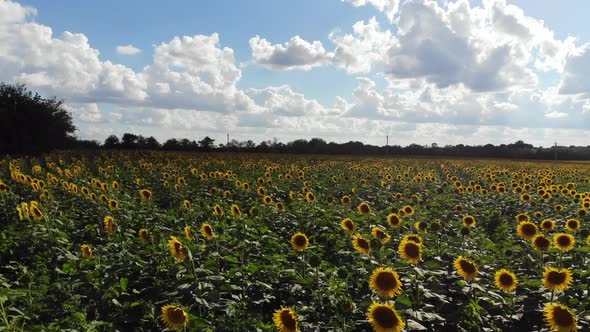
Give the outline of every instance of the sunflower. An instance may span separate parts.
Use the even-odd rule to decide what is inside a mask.
[[[91,247],[85,244],[81,246],[81,248],[82,256],[86,259],[90,259],[93,257],[93,253]]]
[[[37,204],[30,204],[29,212],[33,217],[36,221],[38,221],[42,219],[44,215],[40,209],[39,208]]]
[[[265,195],[265,191],[263,187],[258,187],[257,190],[257,194],[262,197],[266,196]]]
[[[275,206],[278,211],[280,212],[284,211],[285,207],[284,209],[284,206],[282,202],[277,202]]]
[[[458,212],[462,212],[463,210],[463,209],[462,205],[458,204],[455,206],[455,211]]]
[[[354,232],[354,224],[353,220],[349,218],[346,218],[342,220],[340,224],[342,229],[346,231],[351,234],[355,233]]]
[[[544,214],[540,211],[536,211],[535,214],[536,217],[539,218],[543,217]]]
[[[544,251],[548,250],[551,245],[551,240],[546,237],[542,234],[539,234],[535,235],[532,241],[532,244],[535,250],[540,251]]]
[[[568,219],[566,222],[566,228],[571,231],[577,231],[580,227],[580,221],[576,219]]]
[[[517,227],[517,232],[520,237],[526,240],[531,240],[537,233],[537,226],[533,223],[529,221],[521,221]]]
[[[194,240],[194,237],[192,235],[190,226],[185,226],[184,229],[185,236],[188,241],[190,241]]]
[[[190,209],[191,207],[191,202],[189,200],[185,199],[183,202],[183,207],[186,209]]]
[[[297,318],[295,312],[290,308],[282,307],[281,305],[281,309],[276,310],[273,315],[273,320],[275,325],[279,332],[295,332],[299,331]]]
[[[391,236],[385,232],[379,227],[373,227],[371,233],[373,237],[379,240],[384,244],[389,242],[391,238]]]
[[[172,330],[177,330],[184,327],[188,324],[189,318],[188,314],[180,307],[176,305],[169,304],[162,307],[161,310],[162,313],[160,317],[163,322]]]
[[[414,225],[417,231],[425,233],[427,232],[428,224],[426,222],[422,221],[419,221],[414,224]]]
[[[357,206],[357,210],[359,214],[363,216],[368,215],[371,211],[371,210],[367,202],[362,202]]]
[[[573,249],[575,244],[575,239],[572,235],[563,233],[557,233],[553,238],[553,242],[555,247],[559,250],[563,252],[565,252],[569,251]]]
[[[515,218],[517,222],[529,221],[531,220],[530,216],[524,213],[519,213]]]
[[[398,248],[401,257],[409,263],[418,263],[421,259],[422,244],[411,241],[404,239],[400,244]]]
[[[271,204],[272,202],[272,198],[269,196],[264,196],[263,199],[264,204]]]
[[[216,204],[213,208],[213,211],[215,215],[219,216],[223,216],[224,214],[224,212],[220,205]]]
[[[308,246],[309,245],[309,241],[306,235],[302,233],[298,232],[292,236],[290,241],[293,247],[296,251],[301,251],[305,250]]]
[[[240,218],[242,216],[241,212],[239,208],[236,204],[232,204],[230,210],[231,208],[231,214],[235,217]]]
[[[312,192],[307,192],[306,195],[306,201],[310,203],[314,203],[316,199]]]
[[[344,195],[341,199],[341,203],[345,205],[350,203],[351,200],[350,197],[345,195],[345,197]]]
[[[401,222],[401,218],[395,213],[390,213],[389,215],[388,213],[387,220],[388,222],[391,227],[395,228],[399,226]]]
[[[414,209],[409,205],[407,205],[402,208],[402,209],[404,213],[404,216],[410,216],[414,215]]]
[[[148,235],[149,234],[147,229],[143,228],[144,229],[140,229],[138,233],[141,240],[146,241],[147,241]]]
[[[143,189],[139,191],[140,197],[144,200],[148,201],[150,200],[152,196],[152,192],[150,190],[146,189]]]
[[[557,212],[562,212],[564,209],[563,205],[559,204],[558,204],[554,206],[554,210]]]
[[[114,199],[110,199],[109,201],[108,199],[108,204],[109,208],[113,211],[115,211],[117,210],[119,205],[118,201]]]
[[[396,311],[394,307],[387,302],[383,303],[373,302],[373,303],[368,310],[367,315],[367,321],[372,325],[374,332],[399,332],[403,330],[405,326],[405,324]]]
[[[563,332],[577,331],[576,318],[575,314],[566,306],[556,303],[551,303],[544,306],[545,315],[545,319],[547,324],[552,331]]]
[[[398,273],[391,268],[385,268],[379,267],[373,271],[370,280],[370,288],[375,292],[382,297],[387,298],[393,297],[400,294],[402,285]]]
[[[115,234],[114,226],[115,219],[111,216],[105,216],[103,222],[104,222],[104,226],[105,232],[110,236]]]
[[[475,218],[474,217],[470,215],[467,215],[463,217],[463,223],[465,226],[466,227],[471,227],[475,226],[476,222]]]
[[[364,239],[361,235],[357,234],[353,236],[352,242],[354,249],[364,255],[368,255],[371,251],[370,242],[365,239]]]
[[[572,276],[572,272],[570,268],[557,269],[553,267],[546,267],[543,274],[543,285],[548,289],[552,291],[562,291],[568,289],[573,280]]]
[[[524,193],[520,195],[520,199],[522,202],[529,203],[532,199],[532,198],[528,193]]]
[[[476,263],[461,256],[454,260],[454,266],[458,274],[466,280],[468,281],[474,279],[478,272],[478,268]]]
[[[215,235],[213,229],[211,225],[205,223],[201,226],[200,230],[202,234],[207,240],[211,240]]]
[[[185,252],[183,244],[176,238],[176,237],[172,236],[168,242],[171,254],[180,262],[184,261],[185,257]]]
[[[408,234],[407,236],[406,234],[402,240],[402,242],[405,241],[410,241],[419,244],[423,243],[422,242],[420,235],[416,234]]]
[[[495,283],[498,288],[506,292],[511,292],[516,288],[518,281],[514,273],[505,269],[501,269],[495,273]]]
[[[541,228],[542,230],[547,232],[549,231],[553,231],[556,227],[555,222],[551,219],[546,219],[541,222]]]

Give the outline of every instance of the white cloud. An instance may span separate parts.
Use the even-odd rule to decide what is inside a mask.
[[[123,46],[117,46],[116,51],[118,54],[123,55],[135,55],[140,53],[141,51],[142,50],[132,45],[125,45]]]
[[[329,56],[324,49],[322,43],[318,41],[308,42],[302,39],[298,36],[295,36],[285,43],[272,45],[269,41],[257,35],[249,40],[249,44],[251,48],[255,63],[261,65],[278,70],[289,70],[296,69],[307,70],[328,63]]]
[[[399,0],[342,0],[342,1],[351,3],[353,6],[358,7],[369,5],[371,5],[381,12],[383,12],[386,16],[390,22],[393,22],[395,16],[398,11],[400,2]]]
[[[37,16],[37,11],[35,8],[24,6],[10,0],[2,0],[0,3],[0,25],[7,24],[24,21],[28,16]]]
[[[566,62],[559,89],[559,93],[570,95],[579,95],[584,98],[590,98],[590,43],[584,45],[568,56]]]

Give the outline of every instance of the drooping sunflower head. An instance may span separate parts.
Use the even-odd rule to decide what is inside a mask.
[[[555,222],[551,219],[546,219],[541,222],[541,229],[546,232],[553,231],[555,228],[556,227]]]
[[[81,250],[82,256],[86,259],[90,259],[93,257],[93,253],[91,247],[85,244],[81,246]]]
[[[549,303],[544,307],[545,315],[545,321],[552,331],[565,332],[573,331],[577,331],[577,326],[576,317],[574,313],[566,306],[556,303]]]
[[[188,324],[189,318],[188,314],[179,306],[171,304],[161,307],[161,314],[160,318],[169,328],[173,330],[177,330],[184,327]]]
[[[297,232],[292,236],[290,241],[293,248],[297,251],[301,251],[305,250],[308,246],[309,245],[309,241],[306,235],[300,232]]]
[[[281,307],[281,309],[276,310],[273,315],[273,319],[275,326],[279,332],[296,332],[299,330],[297,318],[295,312],[290,308]]]
[[[538,234],[532,239],[532,244],[535,250],[540,251],[545,251],[549,249],[551,245],[551,240],[546,237],[542,234]]]
[[[398,248],[399,253],[402,258],[407,262],[411,264],[413,263],[417,263],[421,260],[422,256],[422,244],[411,241],[405,238],[400,244]]]
[[[185,249],[183,245],[176,237],[172,236],[168,242],[171,254],[175,257],[177,261],[181,262],[184,261],[185,257]]]
[[[510,271],[505,269],[501,269],[495,273],[495,283],[497,288],[507,292],[511,292],[516,288],[518,281],[515,274]]]
[[[568,219],[566,222],[566,228],[571,231],[575,231],[579,230],[580,226],[580,221],[576,219]]]
[[[387,302],[383,303],[374,302],[368,310],[367,315],[367,321],[372,325],[374,332],[399,332],[403,330],[405,326],[404,321],[400,317],[394,307]]]
[[[385,268],[379,267],[373,271],[370,280],[370,288],[379,295],[384,298],[388,298],[393,297],[400,294],[402,285],[398,273],[391,268]]]
[[[379,227],[373,227],[371,232],[372,236],[380,241],[380,242],[384,244],[389,242],[391,238],[391,236],[385,232]]]
[[[111,216],[105,216],[103,221],[104,223],[104,227],[105,231],[109,236],[114,235],[115,231],[114,225],[115,221],[113,217]]]
[[[215,235],[212,226],[208,224],[204,223],[203,225],[202,223],[200,230],[202,234],[207,240],[212,240]]]
[[[357,206],[357,210],[359,214],[363,216],[368,215],[371,211],[371,210],[368,203],[366,202],[362,202]]]
[[[143,189],[139,191],[139,192],[141,199],[147,201],[151,200],[152,194],[153,193],[149,190],[147,189]]]
[[[398,214],[394,213],[390,213],[389,215],[388,213],[387,220],[388,222],[391,227],[395,228],[399,226],[401,222],[401,219]]]
[[[555,235],[554,235],[553,239],[554,247],[563,252],[565,252],[569,251],[573,249],[575,245],[575,239],[572,235],[563,233],[559,233]]]
[[[466,280],[468,281],[473,279],[477,276],[478,270],[476,263],[461,256],[454,260],[454,266],[458,274]]]
[[[466,227],[471,227],[475,226],[476,222],[475,217],[474,217],[470,215],[467,215],[463,217],[463,223],[465,226]]]
[[[571,269],[559,269],[552,267],[546,267],[543,274],[543,283],[546,288],[553,291],[561,291],[565,290],[570,287],[573,280],[572,275]]]
[[[370,253],[371,249],[370,242],[362,237],[360,234],[357,234],[353,236],[352,242],[354,249],[364,255],[368,255]]]
[[[537,233],[537,226],[533,223],[529,221],[521,221],[517,227],[517,232],[520,237],[526,240],[531,240]]]
[[[186,239],[189,241],[195,240],[194,239],[193,235],[192,237],[191,227],[187,225],[187,226],[184,227],[184,231]]]
[[[354,223],[352,219],[350,218],[346,218],[341,221],[341,228],[351,234],[355,233],[354,232]]]

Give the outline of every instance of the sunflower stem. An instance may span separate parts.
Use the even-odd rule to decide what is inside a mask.
[[[416,267],[414,266],[413,270],[414,270],[415,297],[416,306],[415,310],[417,311],[419,309],[420,305],[420,296],[418,278],[418,272]]]
[[[550,303],[553,303],[554,297],[554,290],[552,290],[551,293],[550,299]]]

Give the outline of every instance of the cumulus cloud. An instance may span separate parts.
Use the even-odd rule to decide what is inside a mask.
[[[347,2],[351,4],[356,7],[367,6],[365,5],[370,5],[374,7],[378,10],[386,15],[387,19],[391,22],[393,22],[395,16],[398,11],[400,2],[399,0],[341,0]]]
[[[257,35],[249,40],[249,44],[251,48],[255,63],[261,65],[274,69],[281,70],[289,70],[296,69],[307,70],[328,63],[330,55],[328,55],[323,47],[322,43],[318,41],[308,42],[302,39],[298,36],[295,36],[285,43],[272,45],[269,41]]]
[[[590,44],[585,44],[567,57],[565,67],[559,89],[560,94],[575,95],[579,95],[584,98],[590,98]]]
[[[132,45],[124,45],[122,46],[117,46],[116,51],[118,54],[123,55],[135,55],[140,53],[141,51],[142,50]]]

